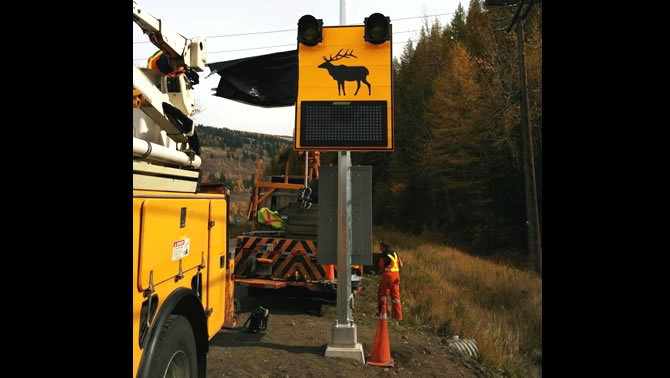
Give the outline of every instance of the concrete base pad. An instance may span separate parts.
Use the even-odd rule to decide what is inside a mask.
[[[364,355],[363,348],[361,343],[356,343],[354,347],[349,347],[333,346],[329,343],[326,349],[325,356],[328,357],[334,357],[347,358],[354,359],[359,361],[363,364],[365,364],[365,360]]]

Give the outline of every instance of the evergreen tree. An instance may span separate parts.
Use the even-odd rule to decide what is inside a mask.
[[[393,60],[395,115],[395,150],[388,159],[373,159],[371,153],[361,160],[373,163],[375,214],[376,223],[383,216],[384,221],[418,232],[425,228],[442,231],[468,244],[467,250],[479,249],[482,253],[525,243],[525,216],[519,123],[518,55],[515,34],[496,31],[499,19],[511,20],[514,10],[509,8],[483,9],[481,1],[471,0],[466,14],[460,4],[450,24],[441,29],[438,24],[425,25],[416,44],[408,43],[399,59]],[[539,10],[530,13],[526,28],[526,44],[531,120],[535,133],[538,155],[541,149],[541,18]],[[541,163],[536,173],[541,176]]]
[[[465,40],[466,32],[466,21],[465,12],[460,2],[459,3],[449,26],[445,28],[444,37],[449,40],[452,40],[456,42],[461,42]]]

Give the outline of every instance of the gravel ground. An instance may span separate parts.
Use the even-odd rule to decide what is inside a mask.
[[[239,328],[221,330],[210,342],[207,377],[373,377],[404,376],[423,377],[494,377],[495,375],[476,361],[456,355],[449,350],[444,339],[420,329],[410,327],[406,322],[389,319],[389,329],[391,353],[396,365],[392,368],[370,367],[351,359],[324,357],[326,347],[331,337],[331,331],[336,318],[336,304],[323,304],[317,313],[318,304],[312,301],[271,296],[249,297],[245,287],[236,287],[235,294],[242,306]],[[362,282],[364,290],[355,297],[354,320],[357,326],[358,343],[362,343],[366,360],[369,360],[379,318],[374,317],[378,276],[365,275]],[[267,331],[253,334],[246,333],[241,328],[253,309],[260,305],[269,309],[270,313]]]

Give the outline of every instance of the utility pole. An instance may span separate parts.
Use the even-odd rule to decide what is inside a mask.
[[[507,33],[516,24],[519,55],[520,81],[521,125],[521,132],[523,148],[525,187],[525,192],[527,220],[526,226],[527,230],[529,249],[529,257],[533,267],[542,275],[542,250],[537,193],[532,127],[530,121],[530,115],[527,88],[527,76],[525,66],[524,21],[533,5],[533,1],[530,1],[525,11],[521,14],[525,1],[521,0],[518,4],[516,12],[509,27],[508,26]]]

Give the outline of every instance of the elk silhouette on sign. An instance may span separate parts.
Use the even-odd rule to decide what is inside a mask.
[[[371,95],[371,84],[365,79],[369,73],[367,68],[363,66],[351,66],[341,65],[335,66],[331,62],[350,57],[358,58],[353,55],[353,51],[346,50],[345,54],[341,56],[342,49],[333,57],[327,58],[323,55],[324,62],[317,67],[327,69],[330,75],[338,84],[338,97],[340,94],[340,87],[343,95],[346,95],[345,90],[345,81],[356,81],[358,85],[354,95],[357,95],[361,85],[361,81],[368,86],[369,91],[369,95]]]

